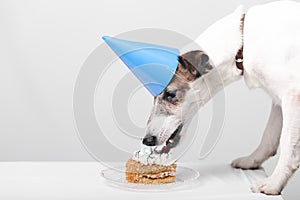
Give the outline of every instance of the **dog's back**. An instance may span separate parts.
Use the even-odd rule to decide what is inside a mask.
[[[285,90],[289,87],[297,85],[300,86],[300,3],[292,1],[279,1],[253,7],[248,11],[245,18],[244,37],[244,45],[245,69],[248,74],[250,85],[255,87],[270,86],[269,90]]]

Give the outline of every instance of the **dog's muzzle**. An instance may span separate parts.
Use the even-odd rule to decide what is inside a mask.
[[[175,130],[163,145],[159,147],[160,146],[156,146],[157,144],[157,138],[156,136],[152,136],[150,135],[145,137],[142,141],[143,145],[153,148],[153,152],[154,152],[157,154],[168,154],[171,149],[177,146],[181,138],[180,133],[182,129],[183,125],[182,122]]]

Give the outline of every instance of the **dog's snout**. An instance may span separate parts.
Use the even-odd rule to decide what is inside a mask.
[[[142,143],[147,146],[155,146],[157,143],[157,138],[158,137],[154,136],[148,135],[150,136],[145,136],[143,139]]]

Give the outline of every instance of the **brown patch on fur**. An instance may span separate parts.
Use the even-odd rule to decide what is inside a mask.
[[[195,80],[196,79],[195,75],[191,73],[187,67],[182,65],[182,64],[179,63],[176,71],[176,75],[185,80],[189,82],[191,82]]]
[[[175,74],[170,82],[163,92],[154,99],[156,103],[157,107],[156,112],[163,114],[169,115],[175,113],[178,108],[179,108],[185,97],[186,93],[190,88],[189,83],[194,81],[198,78],[207,73],[212,69],[212,67],[209,62],[209,57],[202,51],[190,51],[178,57],[178,61],[179,61],[177,69]]]
[[[174,75],[174,76],[167,87],[166,87],[164,91],[154,99],[156,105],[156,110],[155,112],[166,115],[171,115],[175,113],[180,107],[180,106],[184,99],[187,90],[190,89],[189,85],[187,81],[181,77]]]
[[[179,63],[178,67],[179,71],[178,70],[178,75],[183,75],[186,79],[188,81],[192,81],[205,74],[209,72],[212,68],[212,67],[209,61],[209,57],[202,51],[198,50],[199,51],[191,51],[184,54],[178,58]],[[183,69],[184,73],[180,70]],[[190,74],[186,74],[187,71]]]

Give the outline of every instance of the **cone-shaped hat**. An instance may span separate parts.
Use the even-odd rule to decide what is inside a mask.
[[[153,44],[131,41],[125,40],[104,36],[103,39],[119,57],[135,75],[143,84],[153,96],[157,96],[164,90],[171,80],[175,73],[178,65],[178,60],[179,50],[174,48],[157,45]]]

